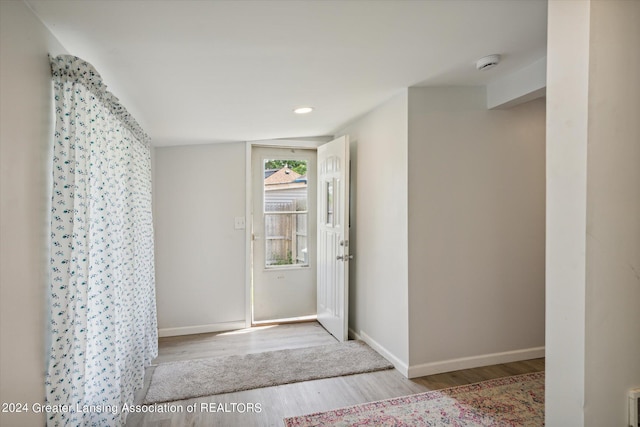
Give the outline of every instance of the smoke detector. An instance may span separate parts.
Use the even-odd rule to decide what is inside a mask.
[[[486,70],[495,67],[500,61],[501,56],[497,54],[493,54],[484,57],[477,60],[476,65],[477,70]]]

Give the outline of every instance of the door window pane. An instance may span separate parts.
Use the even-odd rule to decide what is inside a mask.
[[[306,173],[307,167],[306,160],[264,160],[264,210],[265,242],[265,267],[290,266],[308,266],[307,228],[308,204],[308,193]]]
[[[325,186],[326,192],[326,224],[333,226],[334,205],[333,190],[333,180],[329,180],[331,181],[327,181]]]

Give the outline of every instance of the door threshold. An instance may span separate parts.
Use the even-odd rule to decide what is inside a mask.
[[[275,319],[259,321],[253,321],[251,326],[261,326],[283,324],[294,323],[313,322],[317,320],[317,315],[309,315],[307,316],[303,316],[287,318]]]

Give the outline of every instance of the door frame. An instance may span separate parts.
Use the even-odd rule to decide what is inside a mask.
[[[245,327],[248,328],[252,326],[253,317],[252,308],[252,254],[251,225],[250,220],[252,216],[251,212],[253,191],[252,184],[252,148],[255,146],[259,147],[305,149],[316,149],[321,145],[335,138],[328,136],[326,137],[318,137],[294,139],[280,139],[249,141],[245,142]]]

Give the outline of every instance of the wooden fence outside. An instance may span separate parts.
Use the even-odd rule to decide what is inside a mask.
[[[266,247],[265,256],[267,266],[288,265],[308,265],[307,246],[307,208],[305,199],[298,199],[286,202],[265,202],[265,216],[264,220],[265,230],[265,243]]]

